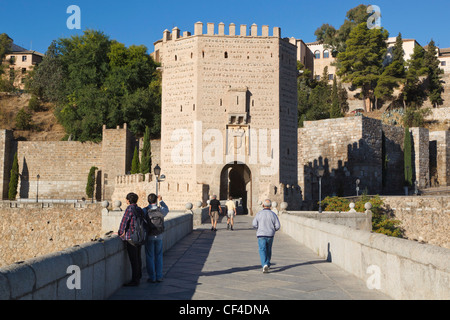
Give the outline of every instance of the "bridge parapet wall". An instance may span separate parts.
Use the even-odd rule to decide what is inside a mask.
[[[424,244],[409,240],[396,238],[361,230],[357,230],[347,226],[334,224],[284,212],[280,216],[282,231],[315,252],[321,257],[335,264],[366,282],[368,286],[379,290],[395,299],[450,299],[450,249]]]
[[[0,269],[0,300],[99,300],[108,298],[131,278],[131,269],[124,242],[117,236],[108,236],[103,239],[75,246],[64,250],[10,265]],[[168,216],[165,222],[166,226],[164,250],[168,250],[177,242],[192,231],[192,213],[178,213],[172,217]],[[77,276],[79,276],[79,288],[77,288]],[[144,248],[141,255],[145,257]],[[123,211],[117,213],[123,215]],[[142,262],[145,266],[145,258]]]

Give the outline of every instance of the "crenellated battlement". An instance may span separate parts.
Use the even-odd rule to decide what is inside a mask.
[[[269,26],[263,25],[259,31],[257,24],[252,24],[249,29],[246,24],[239,25],[239,35],[237,32],[236,24],[230,23],[228,27],[228,33],[226,33],[226,27],[224,23],[219,23],[216,28],[215,23],[206,23],[206,34],[204,31],[204,25],[201,21],[194,24],[194,36],[199,36],[203,35],[208,36],[221,36],[244,37],[272,37],[281,38],[281,28],[277,27],[274,27],[271,35]],[[192,36],[191,32],[185,30],[182,35],[178,27],[174,27],[171,33],[168,29],[164,30],[163,35],[162,41],[165,42],[182,38],[186,38]]]

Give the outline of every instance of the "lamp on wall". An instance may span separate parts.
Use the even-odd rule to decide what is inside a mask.
[[[158,197],[158,186],[159,182],[163,182],[165,179],[166,177],[163,173],[161,176],[161,169],[158,164],[154,167],[154,174],[156,178],[156,194]]]

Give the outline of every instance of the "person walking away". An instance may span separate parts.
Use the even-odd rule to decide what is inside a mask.
[[[266,199],[263,204],[263,210],[259,211],[254,218],[252,223],[253,227],[257,229],[257,235],[260,258],[263,269],[263,273],[267,273],[269,271],[272,254],[272,247],[275,234],[281,227],[279,220],[277,216],[271,209],[271,201],[268,199]]]
[[[219,216],[219,211],[221,215],[222,214],[222,210],[221,205],[219,200],[217,200],[217,196],[215,195],[213,195],[209,207],[209,215],[211,219],[211,225],[212,223],[211,231],[217,231],[216,226],[217,228],[217,223]]]
[[[231,195],[226,203],[227,211],[227,230],[229,230],[231,226],[231,230],[233,230],[234,222],[234,217],[236,214],[236,207],[232,197]]]
[[[132,277],[131,281],[125,284],[125,286],[138,286],[142,276],[142,272],[141,245],[133,244],[131,240],[131,236],[134,232],[135,226],[136,214],[140,214],[143,219],[143,212],[141,208],[137,206],[138,196],[134,193],[129,193],[126,197],[127,207],[125,211],[119,227],[118,234],[119,236],[125,243],[131,266],[132,272]]]
[[[153,193],[148,195],[148,199],[149,205],[143,209],[147,222],[148,227],[147,236],[147,240],[145,244],[146,264],[148,276],[148,282],[159,282],[163,281],[163,243],[164,219],[169,212],[169,208],[162,199],[161,195],[155,196],[157,195]],[[159,200],[159,206],[157,205]]]

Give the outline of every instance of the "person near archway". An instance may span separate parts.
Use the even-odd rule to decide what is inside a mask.
[[[227,212],[227,229],[228,231],[231,227],[231,230],[233,230],[234,222],[234,217],[236,214],[236,207],[232,196],[230,196],[228,201],[226,202]]]
[[[215,195],[213,195],[209,205],[209,215],[211,219],[211,225],[212,223],[211,231],[217,231],[216,226],[217,228],[217,224],[219,217],[219,210],[221,215],[222,214],[222,210],[221,205],[219,200],[217,200],[217,196]]]
[[[272,247],[275,233],[279,230],[281,225],[277,216],[271,209],[271,200],[266,199],[263,204],[263,210],[259,211],[256,215],[252,223],[253,227],[257,229],[257,233],[259,252],[260,256],[261,264],[263,268],[263,273],[267,273],[269,271],[271,258],[272,254]]]

